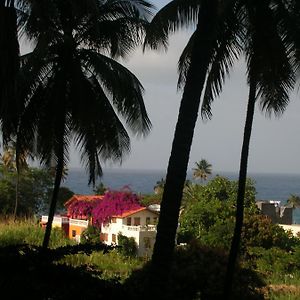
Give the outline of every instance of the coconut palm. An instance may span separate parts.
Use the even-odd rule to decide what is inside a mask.
[[[14,4],[15,0],[2,0],[0,3],[0,83],[0,114],[2,138],[6,144],[9,140],[9,136],[10,132],[16,132],[17,122],[17,114],[18,106],[16,94],[17,94],[17,76],[19,69],[19,48],[17,28],[17,13]]]
[[[291,26],[294,17],[291,11],[291,7],[284,1],[277,1],[277,6],[271,1],[257,1],[254,6],[246,1],[244,8],[247,15],[247,22],[245,26],[248,38],[245,42],[245,53],[247,61],[247,68],[249,88],[249,93],[248,104],[240,164],[239,183],[237,197],[236,221],[232,243],[228,262],[228,266],[225,284],[225,299],[229,299],[230,297],[236,259],[237,258],[243,223],[244,200],[250,139],[251,135],[256,99],[260,100],[261,108],[270,114],[272,113],[279,115],[283,113],[289,101],[289,94],[294,87],[296,74],[300,62],[298,55],[300,48],[299,40],[296,33],[300,34],[299,27],[295,26]]]
[[[127,131],[119,119],[120,115],[133,134],[144,135],[148,133],[151,125],[143,101],[143,87],[136,77],[127,69],[114,59],[124,57],[140,43],[143,37],[144,27],[153,7],[145,1],[137,0],[111,0],[107,1],[87,0],[62,0],[32,0],[32,5],[25,29],[27,35],[36,45],[33,52],[23,57],[21,70],[23,87],[20,93],[25,102],[25,108],[20,120],[17,145],[20,150],[35,145],[40,162],[49,166],[54,157],[56,164],[56,173],[47,226],[43,243],[43,249],[48,246],[52,222],[55,210],[59,188],[64,168],[68,163],[70,142],[74,141],[81,152],[81,159],[89,171],[89,182],[94,184],[96,177],[102,175],[101,160],[120,161],[130,150],[130,141]]]
[[[293,208],[293,209],[298,208],[300,208],[300,196],[293,194],[291,194],[287,201],[287,206]]]
[[[200,179],[201,181],[206,180],[207,180],[208,175],[211,175],[212,171],[212,165],[205,160],[206,159],[201,159],[200,161],[195,163],[196,164],[196,168],[193,168],[193,177],[196,179]]]
[[[247,60],[249,89],[248,105],[241,159],[238,191],[237,200],[236,223],[234,235],[228,263],[228,269],[226,277],[224,298],[228,299],[230,296],[235,263],[237,257],[243,220],[244,200],[248,155],[256,99],[260,99],[261,108],[269,114],[273,112],[279,116],[283,112],[289,100],[289,92],[293,89],[297,67],[297,60],[299,63],[299,34],[296,28],[299,28],[299,19],[295,16],[299,14],[299,7],[296,3],[277,1],[275,6],[273,1],[262,1],[254,2],[250,4],[246,1],[236,1],[239,3],[240,25],[244,34],[240,34],[239,37],[243,37],[243,48]],[[220,70],[213,66],[208,75],[206,88],[204,94],[202,109],[202,115],[209,118],[211,116],[210,105],[213,100],[215,95],[218,95],[222,87],[222,81],[218,80]],[[186,66],[188,66],[191,50],[191,45],[188,45],[180,59],[180,64],[181,70],[180,79],[184,82],[186,74]],[[211,81],[217,79],[218,85],[214,86]],[[271,56],[268,49],[272,49],[276,47]]]
[[[198,6],[199,12],[205,8],[207,16],[211,12],[204,1],[174,1],[161,10],[160,14],[153,19],[160,25],[155,27],[153,32],[161,32],[160,43],[167,45],[166,38],[169,32],[175,31],[182,25],[188,25],[187,19],[198,20],[198,26],[184,50],[179,63],[181,70],[179,81],[179,86],[184,87],[184,91],[169,164],[166,185],[162,205],[156,245],[154,249],[153,260],[155,264],[160,264],[159,253],[166,251],[171,258],[173,246],[174,228],[177,224],[178,212],[178,206],[181,198],[183,177],[185,176],[190,144],[192,140],[192,133],[199,108],[193,104],[200,101],[200,95],[206,78],[206,87],[202,107],[202,114],[207,117],[211,116],[210,106],[215,97],[220,93],[225,76],[229,71],[235,59],[241,52],[241,46],[247,58],[248,70],[248,77],[250,85],[249,102],[241,162],[240,182],[238,196],[237,218],[235,236],[229,261],[228,282],[231,281],[239,242],[240,230],[242,224],[244,189],[246,177],[248,151],[253,117],[255,100],[260,96],[262,108],[269,112],[273,110],[277,114],[281,113],[288,102],[288,91],[292,88],[294,81],[294,72],[291,59],[291,53],[300,54],[295,44],[298,35],[293,30],[293,23],[287,2],[277,1],[255,1],[251,2],[240,0],[242,1],[222,1],[218,3],[219,7],[217,15],[210,15],[210,20],[214,20],[216,25],[222,22],[225,33],[223,40],[212,34],[203,42],[202,51],[197,43],[199,25],[204,16],[199,14],[197,19],[193,12],[197,4],[201,3],[201,7]],[[274,46],[279,47],[269,58],[267,49],[274,49]],[[195,58],[196,48],[198,54],[202,59],[202,66]],[[213,49],[208,41],[216,39],[217,46]],[[207,19],[201,27],[208,30],[210,23]],[[202,81],[197,77],[196,70],[204,76]],[[227,284],[226,297],[230,291],[231,284]],[[278,61],[273,64],[272,63],[278,53],[280,57]],[[261,27],[259,32],[258,28],[260,23],[265,25],[267,30]],[[260,9],[268,15],[265,21]],[[154,38],[148,43],[155,48]],[[269,44],[265,43],[264,34],[268,40]],[[231,18],[231,22],[227,21],[227,17]],[[265,44],[260,49],[259,44]],[[204,56],[210,51],[210,56]],[[273,71],[275,78],[272,82]],[[218,15],[223,12],[222,18]],[[223,4],[226,9],[221,9]],[[284,19],[279,17],[284,14]],[[168,259],[166,254],[163,259]],[[185,141],[183,135],[187,136]]]
[[[146,37],[146,45],[156,49],[162,45],[166,47],[168,43],[168,35],[183,27],[194,26],[195,30],[190,39],[183,53],[183,57],[178,64],[184,69],[181,73],[178,84],[184,88],[168,167],[165,187],[161,204],[161,211],[158,226],[156,241],[152,258],[153,269],[159,269],[164,275],[169,270],[175,243],[175,238],[182,196],[186,175],[191,145],[200,104],[200,97],[209,73],[211,69],[215,70],[216,78],[211,78],[211,90],[215,92],[219,91],[226,75],[230,69],[241,48],[239,44],[239,25],[238,16],[235,12],[237,8],[234,1],[200,0],[196,1],[174,0],[159,11],[152,21]]]

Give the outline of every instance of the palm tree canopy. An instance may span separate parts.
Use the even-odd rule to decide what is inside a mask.
[[[293,194],[292,193],[287,201],[287,206],[289,207],[296,208],[300,208],[300,196]]]
[[[24,110],[19,127],[18,146],[22,148],[35,145],[42,163],[49,165],[52,159],[58,160],[59,148],[63,141],[64,165],[69,160],[68,149],[73,139],[82,154],[81,159],[89,170],[90,182],[95,182],[96,176],[102,174],[100,160],[120,160],[130,149],[130,138],[119,116],[134,135],[147,135],[151,126],[143,101],[143,88],[138,79],[114,58],[126,57],[142,40],[145,26],[152,10],[152,5],[143,0],[111,0],[105,1],[87,0],[83,1],[75,0],[26,0],[31,5],[23,31],[35,44],[34,52],[22,57],[20,98],[25,99]]]
[[[196,168],[193,168],[193,177],[196,179],[202,179],[206,180],[208,175],[211,175],[212,173],[212,165],[205,160],[206,159],[201,159],[200,161],[195,163],[196,164]]]
[[[230,19],[224,18],[224,29],[223,33],[218,40],[207,77],[205,90],[203,94],[203,99],[201,111],[202,117],[207,118],[211,118],[211,104],[215,97],[220,95],[226,77],[229,73],[234,63],[243,53],[246,58],[248,71],[248,80],[250,83],[250,77],[255,74],[257,89],[257,96],[260,100],[261,108],[269,114],[273,113],[276,115],[283,113],[289,101],[289,93],[294,87],[296,75],[299,74],[300,63],[300,25],[299,18],[300,12],[299,3],[296,1],[272,1],[268,0],[262,1],[253,1],[237,0],[230,10],[225,11]],[[178,64],[179,74],[178,88],[182,88],[185,84],[187,71],[190,65],[190,59],[196,31],[190,39],[181,56]]]

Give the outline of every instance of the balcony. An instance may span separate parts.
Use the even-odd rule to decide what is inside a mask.
[[[136,226],[132,226],[122,225],[122,229],[124,230],[131,231],[139,231],[137,232],[146,231],[156,231],[156,225],[148,225],[140,226],[142,225]]]

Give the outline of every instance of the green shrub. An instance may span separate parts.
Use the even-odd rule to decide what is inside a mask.
[[[128,237],[121,235],[123,234],[118,234],[118,238],[119,252],[123,255],[129,257],[136,257],[137,255],[138,248],[134,238],[132,237],[128,238]]]
[[[83,243],[87,243],[91,244],[100,243],[100,233],[101,233],[100,229],[94,226],[88,226],[88,228],[83,231],[81,235],[81,242]]]
[[[201,246],[197,243],[192,243],[184,247],[179,247],[175,253],[174,260],[170,274],[169,282],[165,280],[161,285],[165,288],[165,292],[157,291],[161,294],[153,295],[154,298],[158,297],[159,299],[174,300],[178,299],[182,300],[199,299],[203,300],[208,299],[222,299],[222,294],[224,285],[227,262],[227,254],[223,251]],[[257,273],[251,270],[238,266],[236,271],[233,295],[231,299],[243,300],[252,299],[264,299],[259,288],[265,285]],[[128,289],[131,298],[136,299],[140,299],[148,288],[153,290],[154,287],[150,285],[149,277],[157,276],[152,274],[151,265],[149,262],[142,270],[135,271],[131,277],[125,282],[125,288]]]

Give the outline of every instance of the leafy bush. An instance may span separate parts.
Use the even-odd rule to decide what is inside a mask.
[[[164,280],[162,284],[166,290],[157,292],[164,293],[158,295],[160,299],[178,299],[182,300],[199,299],[203,300],[208,299],[222,299],[222,295],[225,277],[227,262],[227,257],[226,252],[201,246],[197,243],[192,243],[184,247],[179,247],[175,253],[174,260],[170,274],[169,281]],[[231,299],[263,299],[263,296],[258,289],[265,285],[257,273],[248,269],[238,266],[236,271],[233,295]],[[129,290],[130,298],[135,299],[140,299],[147,289],[153,290],[155,286],[146,286],[150,283],[149,278],[156,275],[151,274],[151,264],[147,264],[143,269],[135,271],[131,277],[125,282],[125,288]]]
[[[88,228],[87,228],[82,232],[81,237],[81,242],[83,243],[87,243],[91,244],[100,243],[100,233],[101,233],[100,229],[94,226],[88,226]]]
[[[134,238],[132,237],[128,238],[130,237],[123,236],[123,235],[119,233],[118,235],[118,239],[119,251],[121,254],[127,257],[136,257],[137,255],[138,248]]]
[[[244,226],[242,234],[242,249],[243,247],[245,252],[247,248],[252,247],[262,247],[268,249],[272,247],[276,247],[284,250],[289,251],[300,243],[299,239],[293,236],[292,232],[286,232],[283,228],[276,224],[273,224],[269,217],[258,214],[255,215],[246,215],[244,222]]]

